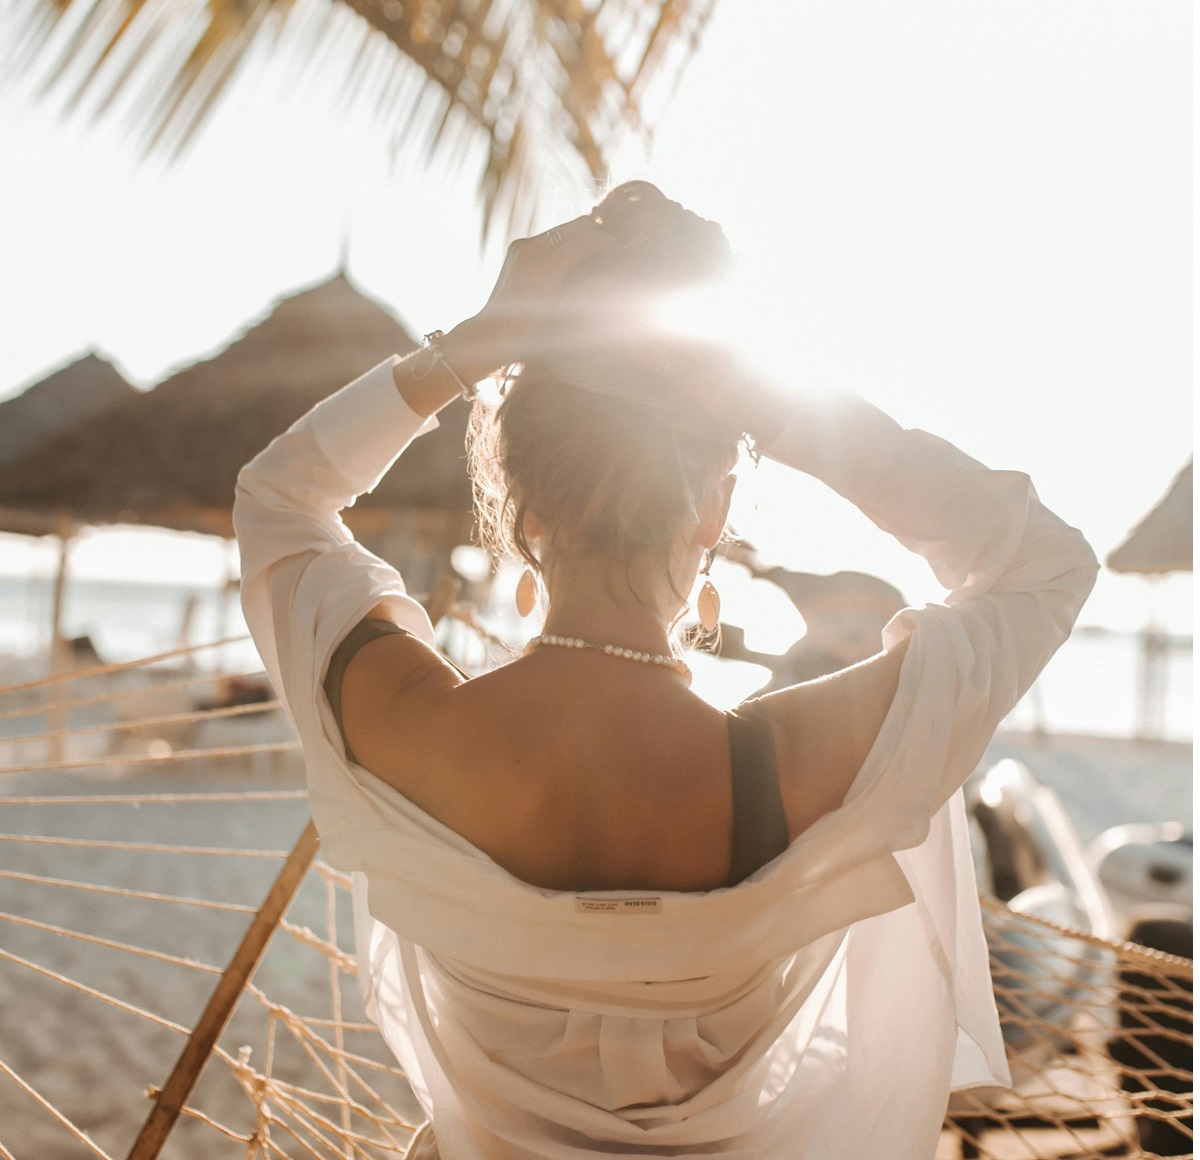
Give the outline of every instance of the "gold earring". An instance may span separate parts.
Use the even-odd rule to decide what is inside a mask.
[[[533,611],[537,602],[538,588],[536,575],[531,567],[526,566],[517,584],[515,596],[517,611],[522,618],[528,617]]]
[[[713,558],[715,553],[710,548],[703,574],[706,578],[697,600],[697,610],[701,625],[706,633],[711,633],[715,631],[720,621],[720,611],[721,605],[720,596],[715,586],[709,577]]]

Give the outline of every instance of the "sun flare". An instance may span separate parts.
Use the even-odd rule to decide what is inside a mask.
[[[665,333],[685,339],[718,343],[732,351],[748,365],[786,390],[812,397],[825,394],[829,388],[800,377],[796,329],[785,329],[765,323],[778,311],[777,286],[765,291],[763,281],[737,272],[715,285],[681,291],[664,297],[654,310],[654,323]]]

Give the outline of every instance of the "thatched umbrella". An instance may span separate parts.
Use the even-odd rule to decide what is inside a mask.
[[[136,392],[99,413],[47,437],[0,468],[0,509],[9,511],[8,530],[58,534],[61,547],[52,630],[57,666],[65,663],[59,625],[69,539],[78,524],[131,523],[231,537],[234,487],[240,467],[316,402],[393,353],[405,353],[416,345],[399,320],[339,276],[279,302],[268,315],[215,357],[183,369],[149,392]],[[456,405],[441,413],[439,429],[417,441],[375,492],[346,513],[347,523],[377,551],[399,564],[412,584],[432,588],[454,546],[470,538],[471,491],[465,470],[464,442],[467,408]]]
[[[137,392],[111,363],[93,351],[86,354],[0,404],[0,464],[10,462],[47,435],[64,429],[111,406],[135,396]]]
[[[1190,460],[1175,478],[1166,494],[1130,532],[1122,543],[1108,554],[1105,563],[1112,571],[1158,577],[1170,572],[1193,571],[1193,464]]]
[[[15,461],[53,435],[72,430],[102,412],[137,397],[137,392],[108,360],[91,351],[0,404],[0,466]],[[0,531],[37,536],[53,534],[59,536],[59,555],[52,595],[51,641],[60,646],[60,631],[71,524],[69,516],[51,511],[24,511],[0,506]]]
[[[893,615],[907,605],[901,592],[883,579],[861,572],[845,571],[824,575],[760,565],[754,548],[742,542],[724,550],[729,559],[746,567],[753,577],[770,581],[786,594],[805,620],[806,633],[782,655],[764,654],[748,648],[741,627],[722,623],[717,655],[758,664],[771,670],[771,681],[754,695],[759,695],[835,672],[876,654],[882,648],[882,630]]]
[[[243,464],[316,402],[390,354],[410,351],[416,343],[398,320],[340,275],[277,303],[269,314],[216,356],[179,371],[151,391],[140,393],[44,441],[0,468],[0,504],[36,514],[67,512],[79,523],[131,523],[232,536],[231,507],[237,473]],[[418,441],[376,491],[353,509],[349,520],[367,533],[385,531],[398,510],[442,513],[460,530],[469,517],[471,494],[464,468],[465,407],[453,407],[442,413],[440,430]]]
[[[882,629],[892,617],[907,604],[897,588],[876,576],[856,571],[844,571],[822,575],[774,567],[753,571],[754,575],[772,582],[786,593],[805,621],[806,632],[800,643],[811,658],[809,668],[816,666],[818,656],[829,665],[797,679],[804,680],[846,667],[876,654],[882,646]]]
[[[1165,495],[1106,558],[1106,566],[1115,572],[1141,575],[1153,584],[1172,572],[1191,572],[1193,568],[1193,464],[1190,459],[1173,481]],[[1170,637],[1158,626],[1152,613],[1142,633],[1142,650],[1138,696],[1139,736],[1148,740],[1160,736],[1164,725],[1169,655],[1172,645]]]
[[[429,143],[459,157],[473,137],[484,144],[487,158],[481,177],[485,226],[499,219],[511,233],[524,232],[536,210],[538,188],[547,182],[574,188],[606,181],[609,160],[630,130],[647,138],[707,22],[714,0],[423,0],[347,0],[318,7],[285,0],[209,0],[202,5],[163,0],[19,0],[9,18],[14,34],[10,65],[72,87],[72,105],[88,95],[103,112],[118,94],[129,97],[145,143],[177,153],[186,145],[248,54],[266,38],[305,63],[329,64],[339,70],[351,95],[368,101],[400,142],[418,149]],[[296,69],[293,84],[308,79]],[[69,36],[53,35],[69,24]]]
[[[67,431],[115,405],[136,397],[137,392],[111,363],[94,352],[90,352],[0,404],[0,466],[13,462],[52,435]],[[53,533],[56,529],[54,517],[43,513],[21,511],[0,507],[0,531],[37,535]]]

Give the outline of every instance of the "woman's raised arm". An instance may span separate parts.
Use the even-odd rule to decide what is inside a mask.
[[[781,749],[781,783],[794,835],[865,788],[889,764],[904,766],[904,750],[920,756],[920,775],[911,775],[890,805],[912,824],[917,841],[931,816],[974,770],[994,732],[1065,639],[1093,586],[1099,565],[1084,536],[1045,507],[1026,473],[988,468],[945,440],[919,430],[905,430],[879,408],[852,394],[797,398],[785,406],[786,394],[728,359],[718,359],[710,379],[699,388],[727,408],[740,408],[751,433],[768,432],[758,443],[762,454],[817,478],[855,504],[874,524],[926,559],[948,594],[944,603],[900,611],[884,630],[884,653],[844,672],[763,697]],[[870,756],[872,768],[856,783]]]
[[[560,310],[564,299],[553,293],[578,265],[615,243],[588,217],[512,246],[493,293],[482,311],[441,337],[441,360],[424,351],[385,361],[313,408],[241,470],[235,491],[234,524],[242,559],[242,602],[245,616],[270,677],[294,720],[321,713],[320,681],[329,656],[346,632],[367,615],[383,615],[429,646],[434,633],[422,606],[408,595],[396,571],[357,544],[339,513],[373,488],[412,440],[437,426],[436,412],[460,395],[461,383],[477,382],[499,367],[521,359],[547,334],[577,342],[586,317],[571,325],[548,326],[548,317]]]

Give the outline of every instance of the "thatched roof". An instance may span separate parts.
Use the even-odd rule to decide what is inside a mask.
[[[804,618],[806,631],[783,655],[761,653],[746,647],[744,629],[723,624],[717,655],[758,664],[772,671],[771,680],[753,695],[760,695],[829,674],[875,655],[882,646],[882,631],[886,623],[907,604],[898,588],[868,573],[845,571],[825,575],[759,566],[742,553],[754,576],[771,581],[786,593]]]
[[[239,468],[316,402],[393,353],[410,350],[416,344],[399,321],[339,276],[278,303],[268,315],[215,357],[183,369],[157,386],[41,443],[14,462],[0,466],[0,505],[37,514],[68,510],[77,521],[91,523],[131,522],[229,536],[234,485]],[[355,507],[358,527],[368,526],[371,511],[432,510],[469,514],[471,499],[463,449],[467,408],[455,405],[442,412],[440,429],[416,442],[374,493]]]
[[[1191,459],[1175,478],[1166,494],[1107,557],[1106,565],[1115,572],[1155,575],[1177,572],[1190,572],[1193,568],[1193,464]]]
[[[64,430],[112,406],[136,396],[137,392],[111,363],[92,351],[0,404],[0,466],[13,461],[49,435]]]
[[[757,575],[774,583],[786,593],[807,622],[818,620],[831,611],[841,613],[851,609],[879,616],[881,626],[906,604],[902,593],[890,583],[872,575],[855,571],[840,571],[829,575],[795,571],[775,567],[758,571]]]
[[[342,77],[348,96],[368,102],[398,143],[420,150],[430,144],[460,158],[471,137],[484,141],[487,160],[481,176],[485,226],[496,219],[512,234],[526,232],[544,182],[579,188],[606,181],[609,162],[627,132],[648,135],[696,45],[715,0],[421,0],[349,0],[321,6],[282,0],[209,0],[201,6],[173,0],[18,0],[9,64],[68,88],[72,105],[87,97],[101,114],[122,94],[127,114],[147,145],[176,153],[185,146],[248,55],[264,41],[302,65],[330,65]],[[298,67],[290,80],[301,85],[309,78]]]

